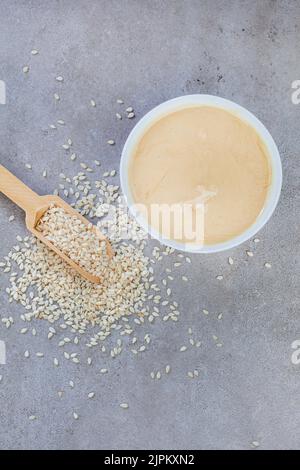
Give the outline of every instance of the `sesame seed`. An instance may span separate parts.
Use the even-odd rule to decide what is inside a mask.
[[[122,403],[121,402],[120,407],[124,409],[128,409],[129,407],[130,406],[126,403]]]
[[[251,445],[254,447],[259,447],[260,445],[261,444],[257,441],[252,441]]]

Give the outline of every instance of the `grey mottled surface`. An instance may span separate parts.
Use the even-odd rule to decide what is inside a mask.
[[[90,162],[99,157],[105,169],[118,168],[122,145],[135,122],[125,119],[118,123],[114,114],[120,110],[115,100],[121,96],[126,104],[134,107],[138,118],[163,100],[188,93],[211,93],[234,100],[254,112],[268,127],[279,147],[283,162],[284,178],[282,196],[275,214],[259,235],[261,242],[254,247],[252,241],[224,254],[193,256],[190,269],[184,268],[191,280],[188,286],[177,279],[173,289],[180,300],[182,315],[178,324],[157,323],[140,331],[139,336],[148,331],[153,338],[150,350],[137,358],[127,352],[114,361],[94,350],[92,366],[64,363],[59,369],[52,366],[53,356],[62,355],[55,342],[46,340],[47,325],[36,322],[37,337],[19,334],[21,306],[8,304],[6,292],[7,278],[0,274],[0,315],[13,315],[17,322],[9,331],[0,325],[0,339],[7,343],[7,364],[0,366],[0,448],[65,449],[117,448],[248,449],[253,440],[259,441],[261,448],[300,448],[300,367],[291,363],[291,342],[300,337],[299,292],[299,178],[299,133],[300,107],[291,103],[291,82],[299,78],[299,26],[300,6],[298,1],[226,1],[88,0],[42,1],[0,0],[0,78],[7,84],[7,105],[0,107],[0,161],[40,193],[50,193],[56,185],[61,170],[71,175],[78,171],[78,164],[70,162],[60,145],[70,136],[81,161]],[[4,256],[15,242],[15,235],[25,233],[22,212],[2,196],[0,202],[0,256]],[[203,344],[199,349],[191,348],[183,354],[177,351],[188,339],[187,329],[191,326]],[[151,381],[149,373],[168,363],[172,366],[171,374],[159,381]],[[24,360],[25,349],[45,352],[45,358]],[[67,125],[51,133],[47,126],[61,118]],[[195,368],[201,372],[198,380],[186,378],[187,371]],[[217,335],[223,343],[223,348],[217,348],[211,335]],[[53,94],[57,90],[61,96],[60,104],[54,103]],[[244,252],[250,247],[256,252],[251,260]],[[100,366],[110,368],[106,376],[99,375]],[[117,144],[109,149],[105,141],[111,137]],[[119,402],[129,402],[129,410],[119,409]],[[90,390],[97,392],[94,400],[86,400]],[[264,261],[272,262],[272,270],[263,269]],[[64,84],[58,84],[54,77],[64,75]],[[79,412],[80,420],[73,421],[72,410]],[[30,72],[25,76],[21,68],[28,63]],[[199,314],[203,307],[210,311],[209,317]],[[232,267],[226,262],[229,255],[236,261]],[[34,58],[29,52],[35,47],[40,51]],[[40,175],[47,168],[49,176],[45,181]],[[24,168],[26,161],[33,165],[32,172]],[[73,391],[67,386],[70,379],[76,383]],[[89,104],[91,97],[97,101],[94,110]],[[62,399],[56,394],[59,389],[66,390]],[[36,414],[37,420],[29,423],[30,414]],[[16,217],[15,222],[7,223],[10,214]],[[214,277],[221,273],[225,276],[221,282]],[[81,346],[83,362],[88,354]],[[216,320],[221,311],[224,319]],[[161,270],[170,262],[166,259]]]

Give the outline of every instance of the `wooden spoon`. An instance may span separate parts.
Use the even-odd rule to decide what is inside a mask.
[[[61,198],[54,195],[48,195],[40,196],[33,191],[4,167],[0,164],[0,191],[24,210],[26,215],[25,219],[28,230],[32,232],[34,236],[44,243],[45,245],[56,253],[83,277],[91,282],[100,284],[100,278],[91,274],[76,263],[54,245],[37,230],[36,227],[40,219],[47,210],[53,205],[63,208],[69,214],[78,218],[85,224],[89,224],[88,220],[81,215]],[[94,229],[102,240],[106,240],[106,249],[108,257],[111,258],[114,254],[110,243],[107,239],[96,226]]]

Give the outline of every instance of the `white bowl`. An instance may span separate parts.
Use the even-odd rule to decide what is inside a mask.
[[[281,190],[282,180],[282,169],[280,157],[278,149],[271,135],[262,123],[253,114],[243,107],[229,100],[211,95],[197,94],[178,97],[165,102],[159,105],[146,114],[135,126],[129,135],[124,146],[121,158],[120,171],[121,187],[128,206],[131,213],[137,220],[141,227],[153,237],[158,240],[163,244],[179,250],[198,253],[213,253],[230,249],[240,244],[253,237],[267,222],[271,216],[278,202]],[[254,223],[246,230],[239,235],[227,241],[218,244],[197,246],[197,245],[183,243],[169,239],[164,238],[148,224],[145,218],[137,212],[130,188],[128,177],[128,171],[130,159],[138,142],[147,130],[159,119],[180,109],[200,105],[205,105],[219,108],[230,111],[254,128],[261,138],[265,145],[268,151],[272,173],[272,179],[264,207]]]

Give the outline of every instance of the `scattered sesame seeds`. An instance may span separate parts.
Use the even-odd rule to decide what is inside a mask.
[[[15,220],[15,219],[14,215],[10,215],[12,216],[9,216],[8,221],[11,222]]]
[[[26,65],[25,66],[24,65],[22,69],[23,73],[28,73],[29,71],[29,67],[30,66]]]
[[[34,415],[30,415],[28,419],[31,421],[32,421],[36,420],[36,416]]]
[[[254,253],[251,251],[247,250],[246,252],[247,256],[252,257],[254,256]]]
[[[38,54],[40,52],[36,49],[32,49],[34,50],[31,50],[31,55],[33,55],[34,56]]]
[[[77,420],[79,419],[79,415],[75,412],[73,412],[73,417],[76,421]]]
[[[61,76],[57,76],[56,79],[58,82],[63,82],[64,80],[65,79]]]
[[[93,107],[96,107],[96,103],[92,98],[90,101],[90,105]]]
[[[270,269],[272,267],[271,263],[267,262],[263,265],[268,269]]]
[[[185,352],[187,349],[187,347],[185,346],[181,346],[180,348],[180,352]]]
[[[115,141],[111,139],[107,141],[107,144],[112,145],[110,146],[115,145]]]
[[[88,393],[88,398],[91,399],[95,397],[95,392],[92,392]]]
[[[229,257],[228,260],[229,265],[233,265],[234,263],[234,261],[232,257]]]
[[[119,98],[118,100],[117,98],[117,103],[120,104],[124,104],[124,101],[123,100]]]
[[[27,169],[32,169],[32,165],[28,163],[26,163],[25,166]]]

